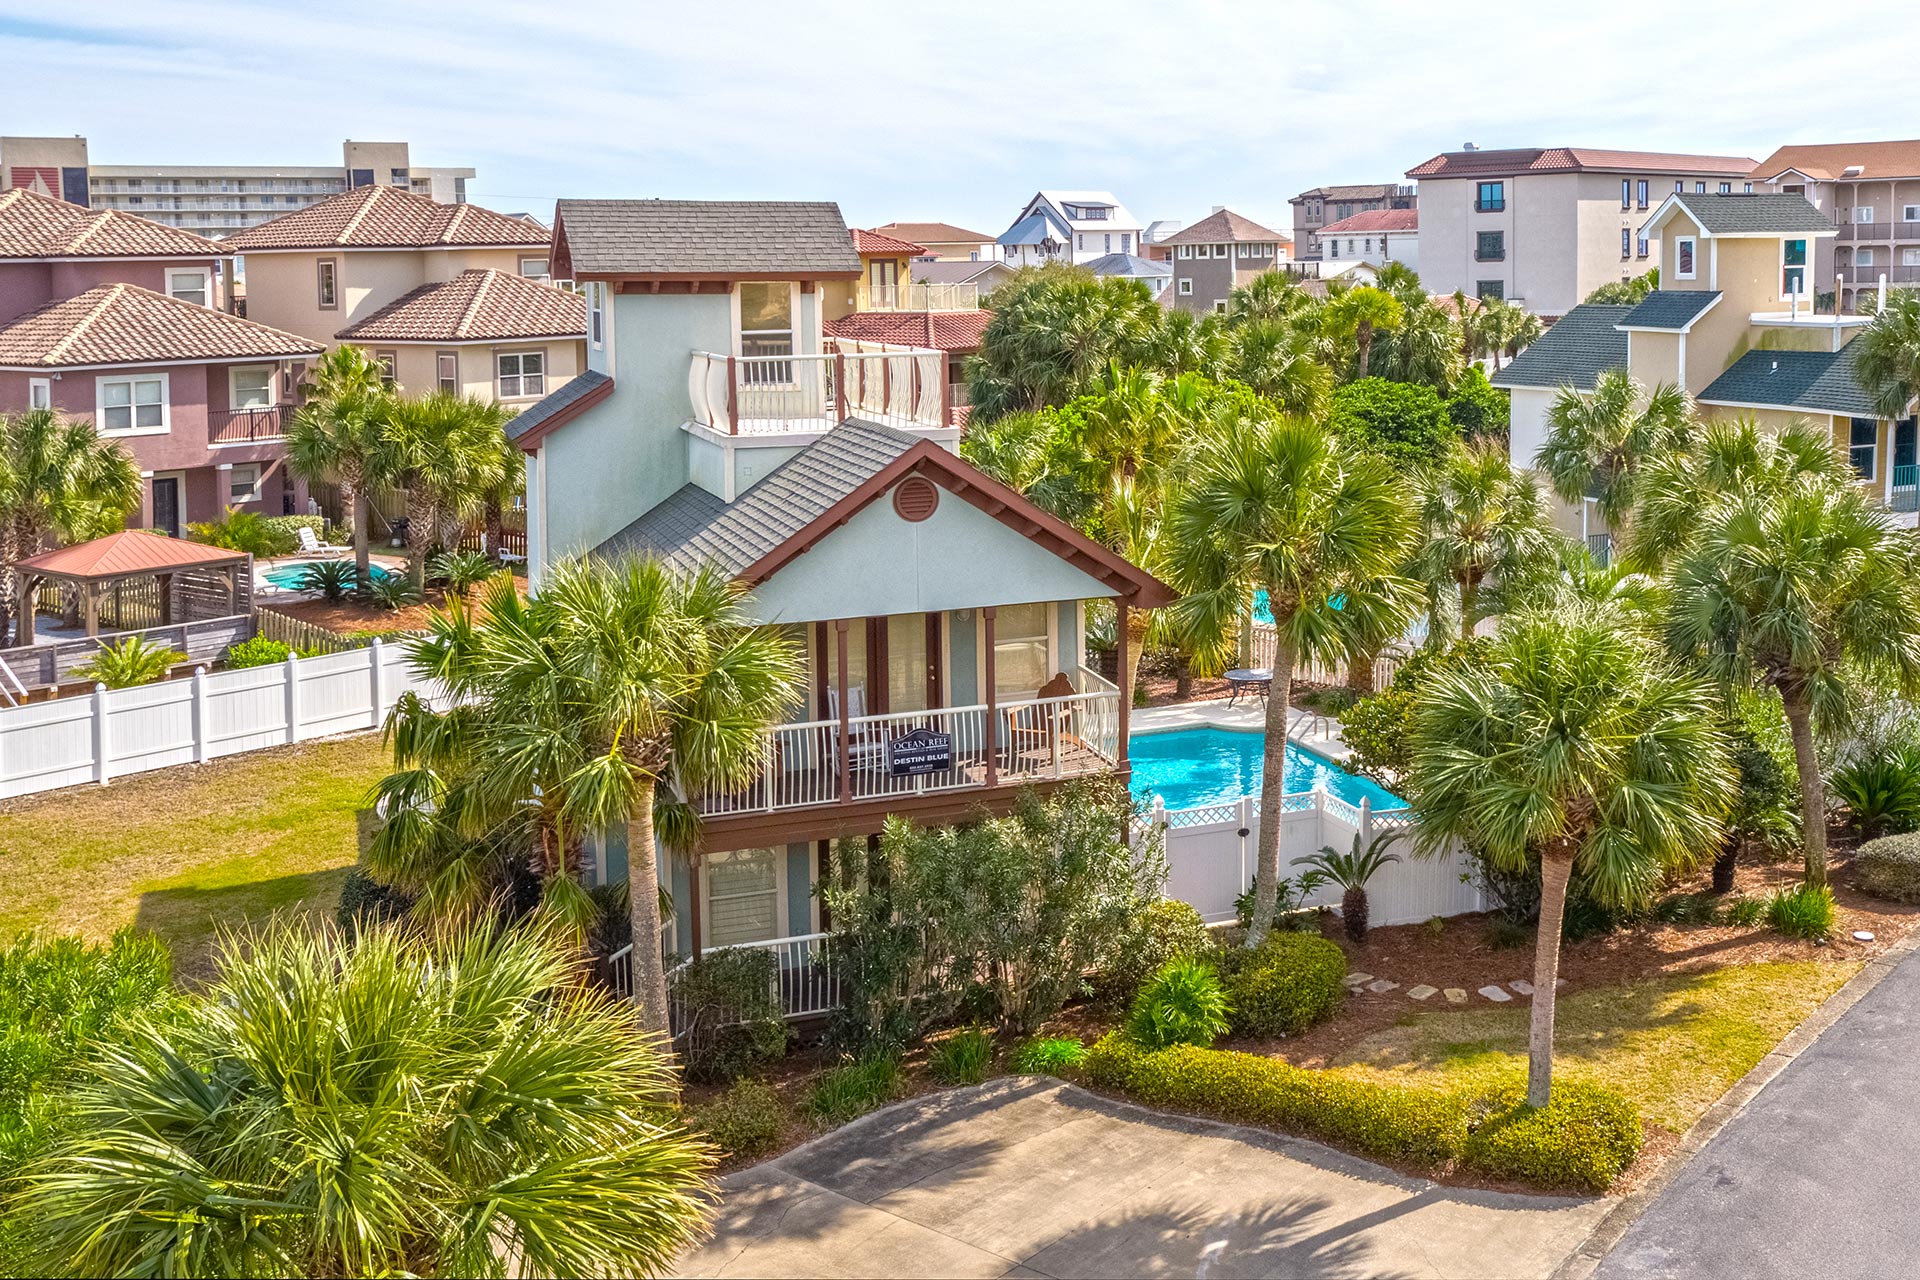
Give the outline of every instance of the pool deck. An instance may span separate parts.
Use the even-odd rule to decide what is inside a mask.
[[[1236,706],[1228,707],[1226,699],[1204,700],[1175,705],[1133,710],[1130,730],[1136,735],[1197,728],[1213,728],[1243,732],[1264,732],[1266,710],[1264,701],[1243,699]],[[1337,719],[1316,715],[1296,707],[1290,709],[1288,739],[1300,746],[1335,761],[1344,760],[1351,753],[1340,735],[1340,727]]]

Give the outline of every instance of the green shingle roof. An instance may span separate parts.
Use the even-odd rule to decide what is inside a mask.
[[[1708,194],[1692,193],[1672,197],[1711,235],[1820,233],[1836,231],[1831,217],[1817,209],[1799,194],[1754,193]]]
[[[1721,295],[1720,291],[1672,290],[1657,290],[1650,293],[1620,322],[1623,327],[1634,329],[1651,329],[1678,332],[1683,331],[1710,308]]]
[[[1568,386],[1591,391],[1602,371],[1628,366],[1628,335],[1616,328],[1636,307],[1628,305],[1582,304],[1574,307],[1490,380],[1495,387],[1556,389]]]
[[[1869,417],[1878,415],[1871,398],[1855,376],[1855,345],[1850,343],[1838,352],[1764,350],[1747,352],[1698,396],[1703,403],[1754,406]]]

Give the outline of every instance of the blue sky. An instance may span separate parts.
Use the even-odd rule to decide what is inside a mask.
[[[0,49],[7,72],[0,133],[86,135],[96,163],[337,164],[341,139],[409,140],[415,164],[475,166],[474,200],[549,217],[556,196],[835,198],[852,224],[937,218],[996,234],[1038,187],[1111,188],[1142,218],[1193,221],[1220,203],[1284,230],[1290,194],[1319,183],[1393,180],[1434,153],[1460,146],[1578,145],[1762,156],[1781,143],[1920,136],[1920,114],[1895,69],[1920,64],[1920,25],[1898,4],[1850,3],[1844,26],[1802,6],[1732,3],[1586,6],[1410,3],[1106,5],[811,3],[419,3],[415,0],[288,5],[197,0],[158,4],[0,2]]]

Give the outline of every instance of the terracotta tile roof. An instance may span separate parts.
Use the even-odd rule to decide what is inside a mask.
[[[0,259],[33,259],[108,257],[205,258],[230,256],[232,250],[212,240],[129,213],[111,210],[92,210],[22,188],[12,188],[0,194]]]
[[[1290,242],[1289,236],[1266,228],[1228,209],[1222,209],[1157,243],[1172,245],[1232,241],[1249,241]]]
[[[142,530],[126,530],[17,561],[16,567],[23,570],[49,572],[70,576],[95,579],[143,573],[162,572],[246,560],[246,553],[178,539]]]
[[[0,330],[0,367],[65,368],[204,360],[216,361],[313,355],[325,350],[319,343],[242,318],[125,283],[97,287],[25,314]]]
[[[872,342],[882,342],[948,351],[970,352],[979,349],[983,332],[993,313],[985,310],[960,310],[943,312],[907,311],[857,312],[826,322],[823,327],[829,336]]]
[[[342,248],[547,247],[551,232],[528,219],[504,215],[470,204],[444,204],[399,188],[375,185],[357,188],[235,234],[223,242],[229,252]]]
[[[1289,204],[1298,203],[1315,198],[1326,200],[1363,199],[1389,199],[1399,194],[1399,185],[1392,183],[1380,184],[1352,184],[1324,186],[1308,190],[1290,199]]]
[[[1582,148],[1555,147],[1468,151],[1443,153],[1406,172],[1408,177],[1425,179],[1591,171],[1646,171],[1744,177],[1755,167],[1751,158]]]
[[[1317,233],[1323,235],[1371,232],[1414,231],[1418,230],[1418,211],[1413,209],[1401,210],[1388,209],[1361,212],[1350,217],[1322,226]]]
[[[763,278],[767,276],[856,277],[864,270],[837,204],[825,202],[757,201],[696,201],[647,199],[586,200],[564,199],[556,205],[554,258],[561,273],[572,277],[731,277]]]
[[[995,236],[972,231],[942,222],[894,222],[875,228],[880,232],[920,244],[939,243],[972,243],[985,244],[993,242]]]
[[[929,252],[923,245],[874,231],[855,228],[851,232],[853,245],[856,253],[867,255],[915,256]]]
[[[472,268],[447,281],[420,286],[334,336],[345,341],[456,342],[585,336],[586,306],[583,296],[508,272]]]
[[[1920,139],[1876,142],[1794,145],[1780,147],[1747,175],[1754,179],[1770,179],[1789,169],[1795,169],[1817,180],[1875,180],[1920,177]],[[1861,173],[1848,175],[1846,169],[1859,165]]]

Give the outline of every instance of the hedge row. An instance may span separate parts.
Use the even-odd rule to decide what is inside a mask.
[[[1389,1084],[1330,1071],[1298,1068],[1279,1060],[1245,1053],[1184,1046],[1155,1051],[1144,1049],[1115,1031],[1094,1045],[1087,1059],[1087,1077],[1094,1085],[1118,1091],[1145,1105],[1176,1109],[1315,1137],[1366,1154],[1431,1169],[1453,1166],[1555,1189],[1605,1190],[1633,1161],[1641,1144],[1641,1124],[1632,1107],[1612,1092],[1577,1083],[1556,1084],[1552,1105],[1536,1111],[1525,1106],[1517,1090],[1488,1095]]]

